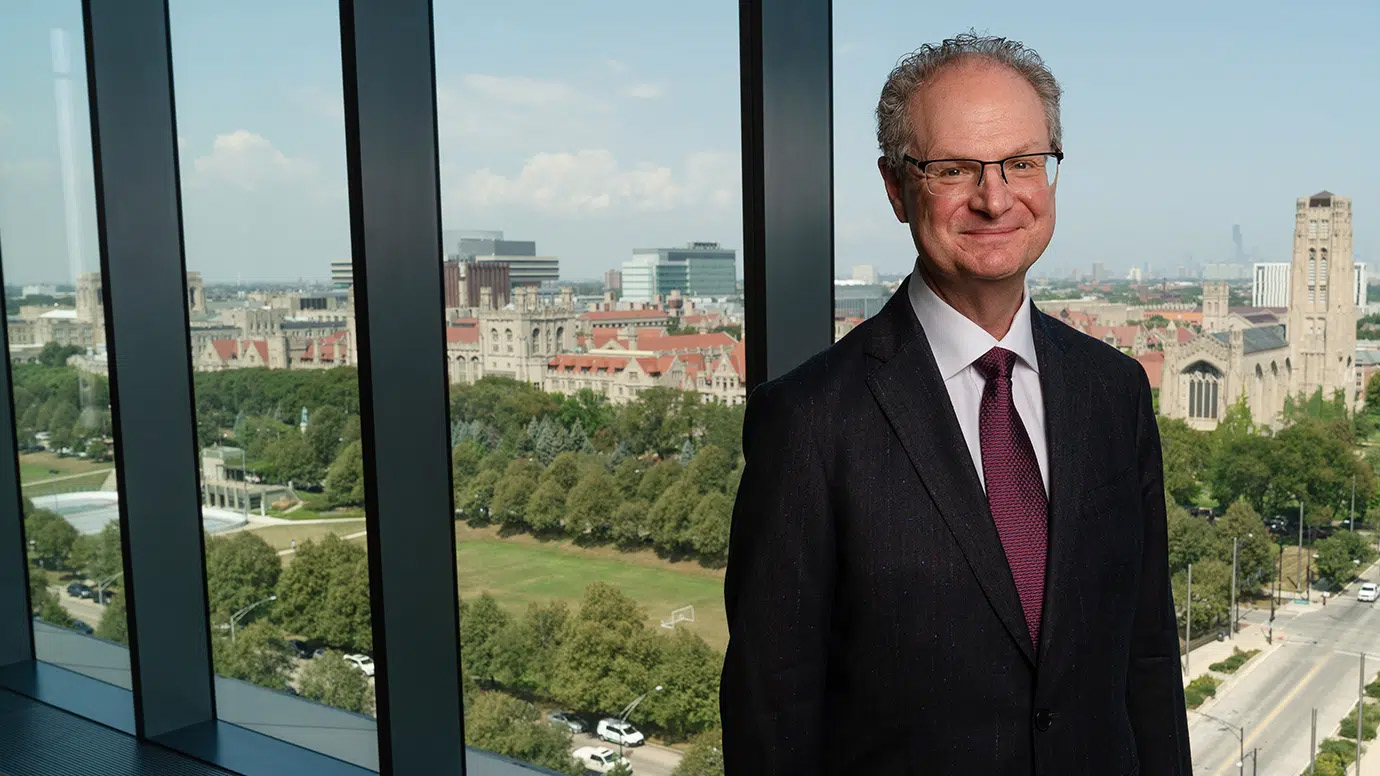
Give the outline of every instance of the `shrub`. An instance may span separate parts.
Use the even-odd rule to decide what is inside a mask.
[[[1186,706],[1190,708],[1195,708],[1202,704],[1206,699],[1214,696],[1220,681],[1209,675],[1203,675],[1191,681],[1184,690]]]
[[[1223,673],[1233,673],[1252,657],[1259,653],[1259,650],[1242,651],[1237,647],[1231,656],[1222,661],[1212,664],[1208,667],[1212,671]]]
[[[1364,709],[1365,713],[1362,721],[1362,738],[1367,741],[1375,739],[1377,724],[1380,720],[1380,704],[1367,703]],[[1357,710],[1355,705],[1341,723],[1339,732],[1340,736],[1354,741],[1356,733],[1357,719]]]

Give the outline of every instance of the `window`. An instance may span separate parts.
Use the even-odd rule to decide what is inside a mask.
[[[123,562],[108,376],[108,356],[96,220],[82,14],[77,2],[35,4],[24,13],[8,12],[0,31],[0,118],[0,226],[12,391],[29,567],[30,597],[35,616],[34,643],[38,659],[127,688],[131,686],[123,580]]]
[[[443,232],[491,254],[556,256],[548,281],[527,303],[519,288],[509,309],[461,311],[478,319],[487,338],[503,335],[504,361],[487,361],[481,378],[451,385],[462,653],[468,673],[486,692],[466,696],[467,744],[569,773],[572,750],[591,743],[594,724],[645,695],[627,721],[656,741],[684,740],[717,720],[717,678],[727,637],[721,590],[728,522],[739,477],[742,408],[705,400],[722,353],[735,371],[725,394],[745,395],[740,296],[742,228],[737,7],[727,2],[678,6],[672,17],[659,5],[547,6],[535,15],[505,3],[444,1],[435,4]],[[594,280],[622,267],[630,278],[639,261],[655,267],[681,266],[674,300],[653,279],[612,289]],[[693,685],[667,677],[666,652],[689,638],[705,671]],[[555,753],[513,747],[525,737],[485,725],[502,710],[512,727],[533,726]],[[543,721],[536,709],[570,711],[583,718],[589,732],[574,736]],[[583,655],[584,637],[607,632],[623,634],[607,655]],[[646,637],[655,649],[631,671],[621,670],[633,642]],[[511,330],[531,344],[514,352]],[[631,336],[644,356],[628,356]]]
[[[206,565],[218,717],[358,764],[377,767],[371,608],[365,522],[353,286],[332,284],[331,263],[351,255],[341,97],[341,59],[337,5],[319,1],[285,7],[266,2],[211,5],[174,0],[169,7],[187,265],[197,276],[190,313],[203,511],[207,518]],[[292,707],[293,725],[281,724],[286,693],[319,702]],[[210,522],[234,532],[211,532]]]

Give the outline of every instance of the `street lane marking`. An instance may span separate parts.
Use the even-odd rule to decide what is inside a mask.
[[[1249,749],[1262,732],[1266,730],[1272,722],[1304,688],[1311,680],[1319,672],[1326,666],[1326,662],[1319,662],[1303,679],[1299,681],[1287,696],[1261,721],[1255,724],[1253,731],[1241,745],[1241,749]],[[1214,772],[1214,776],[1225,776],[1229,770],[1237,768],[1238,757],[1233,756]]]

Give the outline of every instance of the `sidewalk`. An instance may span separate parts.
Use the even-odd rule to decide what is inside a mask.
[[[1189,672],[1181,672],[1184,686],[1194,679],[1208,673],[1222,681],[1214,697],[1207,700],[1200,708],[1205,710],[1233,684],[1252,671],[1285,641],[1284,632],[1278,628],[1274,629],[1274,645],[1268,644],[1266,636],[1269,627],[1261,624],[1243,623],[1235,638],[1228,638],[1222,641],[1211,641],[1201,645],[1190,652],[1188,659]],[[1209,665],[1224,660],[1232,655],[1237,648],[1243,651],[1259,650],[1261,652],[1250,659],[1234,673],[1220,673],[1209,670]]]

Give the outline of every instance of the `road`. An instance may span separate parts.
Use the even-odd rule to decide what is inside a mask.
[[[1276,635],[1284,634],[1283,646],[1257,664],[1203,710],[1245,730],[1245,752],[1258,748],[1259,776],[1296,776],[1308,766],[1312,709],[1318,709],[1317,742],[1329,736],[1355,703],[1358,689],[1359,653],[1367,651],[1367,681],[1371,681],[1380,665],[1380,605],[1356,602],[1354,584],[1339,597],[1331,599],[1325,608],[1317,599],[1299,614],[1296,609],[1282,614],[1275,621]],[[1189,711],[1189,724],[1195,775],[1226,776],[1237,774],[1238,738],[1235,731],[1227,731],[1220,723]],[[1253,612],[1247,619],[1256,625],[1268,621],[1268,612]],[[1365,577],[1373,582],[1378,577],[1373,567]],[[1380,757],[1380,749],[1365,756]],[[1246,773],[1252,772],[1248,755]]]
[[[85,599],[73,598],[67,594],[65,585],[50,585],[49,589],[58,599],[63,609],[74,618],[84,621],[93,628],[98,626],[106,607],[96,603],[93,599]]]
[[[632,765],[635,776],[669,776],[682,759],[683,754],[676,750],[654,744],[648,744],[638,747],[625,747],[623,753]],[[616,752],[618,749],[617,745],[601,741],[587,734],[575,734],[573,738],[573,747],[594,746],[605,746]]]

